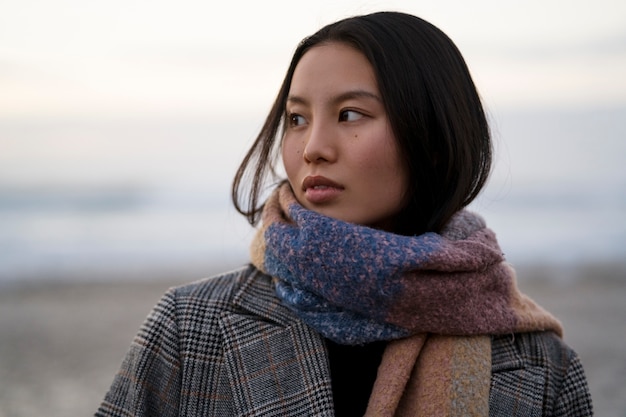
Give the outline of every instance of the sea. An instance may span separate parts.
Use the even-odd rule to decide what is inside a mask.
[[[203,120],[0,120],[0,285],[65,281],[124,280],[148,280],[167,275],[188,274],[190,278],[245,263],[254,229],[233,208],[230,199],[230,183],[238,164],[262,123],[260,117],[243,123],[240,119],[214,120]],[[489,184],[469,208],[481,214],[495,232],[507,260],[515,265],[551,265],[575,267],[584,263],[623,263],[626,259],[626,105],[589,109],[517,109],[490,113],[496,163]]]

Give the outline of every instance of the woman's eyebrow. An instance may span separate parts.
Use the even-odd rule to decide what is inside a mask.
[[[361,98],[369,99],[373,99],[382,103],[382,99],[376,94],[372,92],[365,90],[351,90],[346,92],[345,92],[334,97],[332,100],[333,103],[338,103],[352,99],[363,99]]]
[[[305,105],[308,104],[308,100],[300,96],[294,95],[289,95],[287,98],[287,102],[289,102],[295,104],[301,104]]]
[[[331,103],[335,104],[352,99],[366,98],[367,99],[373,99],[382,103],[382,99],[376,94],[366,90],[358,90],[350,90],[337,95],[333,97],[330,101]],[[303,104],[305,105],[309,103],[307,99],[301,96],[295,95],[289,95],[287,98],[287,102],[298,104]]]

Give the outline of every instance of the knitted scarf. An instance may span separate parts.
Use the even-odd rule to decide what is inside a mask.
[[[479,216],[466,210],[457,213],[441,233],[427,233],[417,236],[403,236],[334,219],[303,208],[296,200],[289,185],[284,183],[270,196],[264,207],[261,226],[254,237],[251,248],[251,261],[257,268],[273,277],[277,295],[287,307],[322,335],[339,343],[356,345],[381,340],[388,341],[369,402],[368,415],[383,416],[419,415],[457,415],[460,410],[471,415],[487,415],[491,364],[491,335],[550,330],[562,335],[561,325],[554,317],[518,290],[513,268],[505,262],[494,234]]]

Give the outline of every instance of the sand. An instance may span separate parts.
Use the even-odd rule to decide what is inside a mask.
[[[179,274],[183,279],[169,280],[156,276],[130,282],[64,283],[4,287],[0,289],[0,417],[30,417],[34,416],[63,417],[93,415],[109,385],[132,339],[148,312],[167,288],[191,280],[188,274]],[[596,265],[583,267],[556,268],[536,267],[519,268],[519,284],[522,290],[559,317],[565,326],[565,339],[580,355],[587,374],[597,416],[626,417],[626,266]]]

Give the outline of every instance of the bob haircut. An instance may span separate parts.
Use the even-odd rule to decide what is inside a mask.
[[[407,194],[407,204],[399,213],[394,232],[406,235],[416,235],[430,231],[439,232],[454,213],[468,205],[480,193],[490,174],[492,159],[492,146],[489,127],[480,98],[463,57],[449,37],[436,27],[420,18],[399,12],[379,12],[344,19],[328,25],[303,40],[296,48],[286,75],[278,94],[259,134],[238,168],[232,185],[231,196],[236,209],[254,226],[258,223],[263,206],[259,201],[269,175],[278,180],[276,165],[278,160],[280,140],[284,133],[286,102],[295,68],[304,54],[317,45],[336,42],[348,45],[361,52],[372,65],[388,118],[409,172],[410,184]]]

